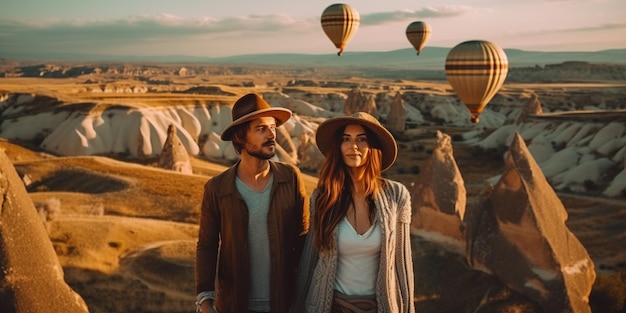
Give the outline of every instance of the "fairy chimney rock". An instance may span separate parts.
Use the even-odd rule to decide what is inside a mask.
[[[520,113],[515,122],[516,124],[520,124],[524,123],[527,119],[529,115],[535,115],[543,113],[541,103],[538,96],[534,93],[531,93],[530,97],[525,100],[523,107]]]
[[[468,206],[465,218],[465,226],[468,245],[467,252],[468,262],[473,268],[494,274],[510,288],[524,295],[542,307],[545,312],[591,312],[588,300],[596,275],[593,261],[584,247],[565,225],[568,215],[562,203],[542,173],[519,134],[516,134],[511,144],[504,172],[489,194],[484,197],[476,206]]]
[[[387,116],[387,126],[391,132],[402,132],[405,130],[407,115],[405,104],[401,94],[397,92],[392,101],[389,112]]]
[[[4,151],[0,149],[0,312],[12,313],[23,312],[53,312],[82,313],[89,311],[83,299],[63,280],[64,273],[45,228],[23,184],[11,162]]]
[[[177,131],[175,125],[169,125],[168,130],[168,135],[160,155],[158,166],[161,168],[171,170],[185,174],[193,174],[189,156],[183,144],[177,135]]]
[[[277,143],[276,147],[282,149],[285,154],[287,164],[288,163],[296,165],[298,164],[298,151],[296,146],[292,139],[291,135],[288,130],[284,127],[277,127],[276,130],[276,137],[275,139]],[[283,162],[283,158],[280,158]]]
[[[353,88],[349,93],[344,105],[343,111],[345,115],[351,115],[357,112],[364,112],[368,113],[377,118],[379,117],[377,109],[374,95],[364,93],[358,88]]]
[[[300,157],[299,168],[311,171],[317,171],[324,160],[324,156],[319,149],[315,143],[315,136],[311,134],[302,133],[299,138],[299,145],[298,149]]]
[[[437,131],[437,144],[430,158],[418,176],[417,180],[411,189],[412,209],[413,207],[411,229],[413,234],[426,234],[425,237],[438,238],[444,243],[453,243],[452,248],[463,253],[465,246],[461,226],[466,204],[466,191],[463,179],[455,161],[450,136]]]

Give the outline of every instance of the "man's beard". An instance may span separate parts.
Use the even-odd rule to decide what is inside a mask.
[[[263,160],[267,160],[273,158],[275,155],[275,148],[274,151],[270,153],[264,153],[262,149],[266,146],[273,146],[275,147],[275,141],[271,140],[266,142],[260,147],[255,146],[251,147],[245,147],[245,149],[249,155],[250,155],[259,159]]]

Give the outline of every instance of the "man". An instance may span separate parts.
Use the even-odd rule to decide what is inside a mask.
[[[296,273],[309,223],[309,206],[300,172],[296,167],[271,160],[275,156],[276,144],[276,129],[291,117],[291,111],[283,108],[273,108],[257,94],[247,94],[236,101],[232,110],[232,123],[223,130],[221,140],[230,141],[241,158],[237,163],[222,173],[210,179],[205,186],[201,210],[199,234],[196,255],[196,281],[198,310],[204,313],[213,312],[226,313],[259,312],[286,313],[295,295]]]

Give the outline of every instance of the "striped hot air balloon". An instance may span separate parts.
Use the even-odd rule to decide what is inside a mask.
[[[471,119],[473,123],[478,123],[478,117],[488,103],[499,90],[502,86],[506,78],[508,71],[508,60],[504,51],[497,45],[491,42],[479,40],[464,41],[451,49],[447,56],[445,64],[445,70],[448,81],[459,97],[469,110],[471,114]]]
[[[325,33],[336,47],[339,49],[338,56],[342,56],[341,55],[351,37],[356,33],[360,24],[360,14],[348,4],[338,3],[328,6],[323,12],[321,18],[321,24]]]
[[[417,51],[417,55],[419,55],[424,46],[425,46],[431,35],[432,31],[431,27],[427,23],[420,21],[416,21],[409,24],[406,30],[406,34],[407,38],[411,44],[415,49]]]

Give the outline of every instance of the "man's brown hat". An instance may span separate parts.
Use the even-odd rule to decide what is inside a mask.
[[[234,127],[251,120],[262,117],[274,117],[276,120],[276,127],[280,126],[286,122],[291,117],[292,113],[290,110],[284,108],[272,107],[260,96],[254,93],[250,93],[244,96],[243,96],[236,101],[232,109],[232,118],[233,122],[224,129],[221,134],[221,139],[225,141],[230,141],[232,138],[232,132]]]
[[[393,165],[397,157],[398,150],[396,142],[392,134],[384,127],[380,123],[376,118],[369,114],[364,112],[358,112],[348,116],[342,116],[329,119],[321,123],[318,127],[316,133],[316,143],[322,154],[326,155],[327,151],[333,148],[333,141],[329,139],[337,135],[337,131],[342,127],[349,124],[358,124],[372,131],[376,135],[379,146],[374,146],[382,151],[382,172]]]

